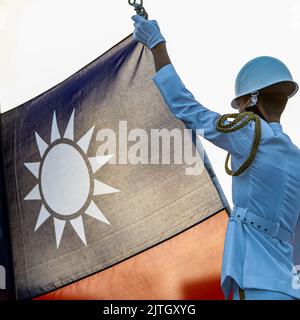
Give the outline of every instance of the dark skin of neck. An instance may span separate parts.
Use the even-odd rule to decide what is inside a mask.
[[[259,115],[260,116],[262,115],[265,120],[269,123],[272,122],[276,122],[280,123],[281,117],[287,103],[287,99],[286,94],[282,93],[278,94],[279,93],[272,93],[264,94],[263,92],[260,94],[265,96],[265,98],[264,99],[258,99],[258,105],[255,107],[246,108],[245,112],[246,111],[251,111]],[[239,100],[239,104],[242,106],[248,102],[250,97],[241,97]],[[263,100],[263,102],[259,101]],[[276,107],[273,106],[276,105]]]
[[[276,122],[280,123],[281,115],[282,114],[271,113],[265,110],[264,106],[259,104],[258,107],[258,109],[263,116],[264,118],[268,123],[272,122]],[[267,106],[270,110],[272,106],[270,105],[271,106]],[[256,113],[255,111],[254,113]]]
[[[245,111],[251,111],[258,114],[258,116],[260,112],[268,123],[272,122],[276,122],[280,123],[281,115],[285,108],[287,101],[286,94],[282,93],[279,94],[271,92],[265,94],[271,94],[272,100],[282,105],[282,107],[274,109],[272,102],[268,99],[264,99],[264,104],[259,101],[257,107],[252,109],[248,109]],[[151,50],[154,58],[155,64],[156,72],[166,65],[171,64],[171,61],[167,51],[166,42],[162,42],[158,44]],[[241,106],[245,104],[249,99],[249,97],[241,97],[239,101]]]

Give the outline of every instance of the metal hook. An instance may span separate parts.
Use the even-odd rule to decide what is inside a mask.
[[[128,0],[128,2],[130,5],[134,5],[136,2],[136,0]],[[140,4],[143,5],[143,0],[140,0]]]
[[[137,14],[145,18],[146,19],[148,19],[148,15],[143,5],[143,0],[140,0],[140,4],[139,2],[138,4],[136,0],[128,0],[129,5],[133,6],[135,11],[136,11]]]

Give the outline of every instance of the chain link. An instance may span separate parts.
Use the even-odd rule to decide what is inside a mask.
[[[136,0],[128,0],[129,5],[133,6],[135,11],[136,11],[137,15],[139,15],[145,18],[146,19],[148,19],[148,14],[145,9],[143,5],[143,0],[140,0],[140,4],[139,2],[138,4]]]

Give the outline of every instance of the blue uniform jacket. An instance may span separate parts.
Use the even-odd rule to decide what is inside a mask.
[[[295,270],[293,257],[294,240],[293,236],[296,229],[300,211],[300,151],[283,131],[281,124],[276,122],[268,123],[261,119],[262,132],[261,143],[254,161],[251,166],[242,175],[232,178],[232,190],[234,207],[228,221],[224,249],[221,282],[222,288],[226,298],[228,298],[233,278],[241,288],[253,288],[277,291],[288,294],[296,298],[300,298],[300,287]],[[185,87],[172,64],[168,64],[159,70],[152,79],[160,91],[170,111],[190,129],[204,129],[204,138],[232,154],[231,166],[234,171],[246,160],[250,152],[253,140],[255,125],[253,121],[241,130],[228,134],[221,133],[216,130],[216,124],[221,114],[212,111],[201,105]]]

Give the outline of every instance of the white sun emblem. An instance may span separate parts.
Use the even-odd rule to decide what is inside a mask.
[[[63,232],[67,221],[69,221],[77,234],[85,245],[87,245],[82,215],[84,213],[106,224],[110,224],[108,220],[96,205],[92,198],[94,196],[118,192],[118,190],[94,179],[94,174],[114,156],[111,155],[88,158],[87,153],[94,129],[94,126],[76,142],[74,140],[74,108],[63,137],[60,135],[57,123],[55,111],[53,115],[50,144],[47,144],[35,131],[36,142],[41,158],[41,162],[33,162],[24,164],[31,173],[38,179],[38,183],[23,200],[40,200],[42,204],[34,231],[38,229],[49,217],[53,217],[57,248],[59,247]]]

